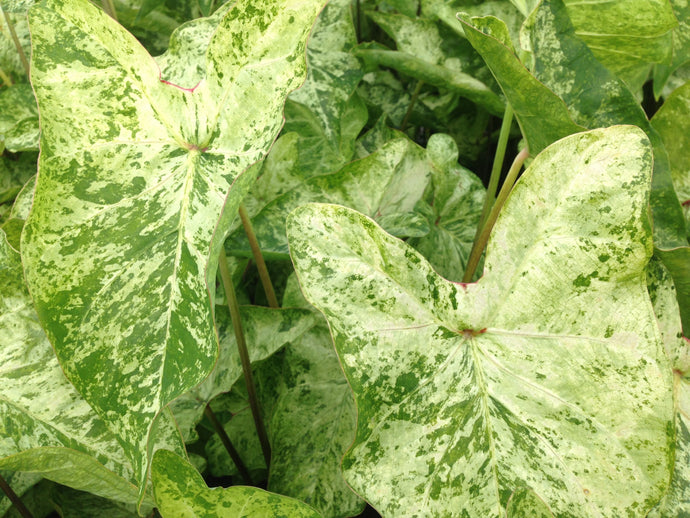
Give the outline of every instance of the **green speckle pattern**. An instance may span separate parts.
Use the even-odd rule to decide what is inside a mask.
[[[34,203],[21,240],[25,275],[41,321],[68,378],[114,432],[134,465],[141,488],[146,478],[149,431],[154,418],[166,404],[200,382],[212,369],[219,351],[212,316],[217,256],[241,199],[254,178],[240,173],[263,157],[283,124],[281,110],[286,96],[304,80],[306,36],[322,4],[320,0],[238,2],[219,22],[205,53],[205,76],[195,89],[181,88],[161,78],[157,64],[133,37],[99,9],[84,0],[52,0],[33,7],[29,15],[33,42],[32,79],[42,119],[41,151]]]
[[[255,487],[234,486],[226,489],[218,488],[209,489],[201,476],[191,464],[168,450],[159,450],[153,458],[152,469],[153,488],[157,507],[163,518],[198,518],[203,517],[234,518],[320,518],[321,515],[304,503],[284,496],[268,492]]]
[[[619,126],[570,136],[548,147],[533,162],[516,185],[497,222],[488,245],[484,275],[476,284],[455,284],[440,278],[417,252],[379,229],[374,222],[350,209],[329,205],[306,205],[294,211],[288,221],[288,236],[293,260],[305,297],[326,316],[342,366],[355,395],[358,417],[356,440],[342,462],[346,481],[386,517],[503,517],[513,507],[515,516],[534,516],[634,518],[644,514],[661,498],[670,477],[672,438],[671,376],[646,288],[644,269],[653,249],[647,212],[652,166],[650,143],[639,128]],[[587,287],[575,285],[580,275],[589,280]],[[604,217],[598,209],[604,204],[612,209]],[[605,264],[598,260],[602,253],[611,256]]]

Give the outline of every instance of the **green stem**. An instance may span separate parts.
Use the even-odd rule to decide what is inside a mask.
[[[249,355],[242,326],[238,303],[234,287],[228,266],[225,251],[221,249],[219,260],[219,266],[233,325],[248,394],[250,406],[257,431],[263,454],[267,467],[270,467],[271,450],[268,438],[261,414],[258,398],[254,384]]]
[[[8,87],[13,85],[13,82],[8,74],[1,68],[0,69],[0,78],[3,82]]]
[[[466,270],[462,282],[470,282],[475,272],[482,253],[488,241],[491,232],[501,210],[516,180],[522,165],[529,155],[527,148],[525,148],[516,156],[495,202],[478,238],[475,242],[469,257]]]
[[[9,30],[12,39],[18,52],[20,59],[28,78],[30,75],[30,68],[28,60],[26,56],[20,43],[13,24],[7,12],[3,10],[4,18]]]
[[[213,427],[238,470],[247,485],[253,485],[250,475],[238,452],[232,444],[230,439],[221,423],[218,420],[215,414],[210,407],[211,406],[207,404],[204,410],[204,413],[211,423]]]
[[[478,245],[479,237],[493,205],[495,200],[495,196],[502,169],[511,125],[513,118],[513,110],[507,102],[505,109],[496,149],[490,177],[481,214],[474,237],[472,250],[470,258]],[[468,266],[465,267],[467,272]],[[467,274],[463,277],[466,278]]]
[[[266,264],[250,219],[245,206],[241,204],[239,210],[239,214],[252,251],[252,254],[255,261],[262,285],[270,307],[274,308],[278,308],[279,304],[274,290]]]
[[[416,85],[415,89],[406,113],[404,118],[400,127],[400,131],[404,132],[406,128],[415,105],[421,90],[422,86],[423,86],[425,81],[419,80]]]
[[[105,12],[112,18],[116,21],[118,20],[115,7],[114,6],[113,0],[102,0],[102,7]]]
[[[26,508],[24,504],[7,482],[1,475],[0,477],[0,487],[2,490],[12,503],[16,509],[23,518],[33,518],[32,513]]]

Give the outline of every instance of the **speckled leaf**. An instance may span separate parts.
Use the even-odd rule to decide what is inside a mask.
[[[206,404],[221,393],[230,391],[242,374],[242,369],[233,327],[227,307],[217,305],[215,315],[218,328],[220,351],[219,357],[213,371],[202,383],[171,403],[171,407],[187,443],[195,439],[194,428],[201,418]],[[311,311],[304,309],[275,309],[262,307],[242,306],[240,310],[243,327],[251,363],[266,359],[287,343],[295,339],[315,325],[316,320]]]
[[[321,6],[321,0],[280,2],[269,0],[239,3],[223,18],[206,51],[206,76],[194,90],[183,89],[160,78],[157,64],[131,35],[93,5],[80,0],[55,0],[33,7],[30,13],[33,47],[32,78],[42,120],[41,153],[34,205],[23,232],[22,252],[26,278],[41,320],[69,379],[115,433],[134,465],[139,482],[145,480],[147,443],[152,420],[165,405],[204,379],[215,365],[217,342],[212,317],[217,255],[244,193],[254,178],[241,172],[262,158],[282,125],[281,108],[288,93],[299,85],[305,75],[305,38]]]
[[[333,347],[327,327],[323,325],[317,326],[287,347],[282,367],[282,383],[269,428],[272,448],[272,455],[268,489],[306,502],[316,508],[327,518],[342,518],[358,515],[363,509],[364,503],[347,485],[342,476],[340,464],[343,455],[352,443],[355,434],[356,412],[353,396],[344,376]]]
[[[5,471],[0,471],[0,475],[4,478],[13,490],[20,498],[43,478],[39,475],[28,473]],[[9,508],[12,507],[12,502],[3,494],[0,498],[0,516],[4,517]]]
[[[643,516],[662,496],[670,476],[672,406],[670,373],[645,285],[644,269],[653,249],[647,210],[652,163],[650,143],[638,128],[616,127],[566,137],[537,156],[515,187],[498,220],[487,249],[484,275],[476,284],[460,285],[443,280],[417,252],[384,232],[369,219],[347,208],[325,205],[306,205],[293,212],[287,223],[291,252],[305,297],[326,315],[344,371],[355,393],[358,412],[357,436],[342,465],[348,483],[385,516],[503,517],[512,492],[529,488],[559,518]]]
[[[36,102],[30,85],[26,83],[18,83],[9,88],[0,90],[0,145],[13,152],[26,151],[37,151],[39,132]]]
[[[0,351],[2,368],[0,374],[0,468],[37,473],[57,482],[120,501],[135,503],[138,495],[136,477],[122,448],[115,437],[64,376],[45,334],[41,328],[23,279],[19,254],[9,246],[0,229]],[[177,450],[183,451],[179,436]],[[173,447],[174,442],[166,442],[166,447]],[[174,424],[168,421],[169,427],[175,430]]]
[[[535,155],[547,146],[560,138],[585,129],[573,122],[566,105],[556,94],[535,78],[516,56],[512,47],[506,39],[508,34],[507,28],[503,22],[492,16],[482,18],[461,18],[467,38],[484,59],[494,75],[514,111],[531,154]]]
[[[621,0],[601,2],[593,2],[577,0],[564,0],[578,37],[586,43],[600,62],[622,79],[636,92],[647,79],[651,63],[670,63],[672,58],[672,31],[678,24],[669,0]]]
[[[458,165],[458,148],[450,137],[440,134],[434,134],[427,143],[427,153],[433,164],[432,181],[432,191],[428,200],[428,216],[430,231],[426,236],[409,241],[411,245],[421,252],[439,274],[450,280],[459,282],[463,276],[467,259],[471,250],[485,195],[485,190],[479,178],[466,169]]]
[[[648,288],[668,357],[671,362],[674,380],[675,423],[676,441],[674,470],[670,486],[660,503],[647,517],[651,518],[690,517],[690,380],[688,376],[690,369],[690,341],[682,337],[679,313],[672,277],[661,261],[654,259],[649,263],[647,276]]]
[[[407,138],[401,138],[389,142],[367,157],[350,163],[332,174],[316,176],[296,186],[267,205],[253,219],[254,230],[263,251],[279,254],[288,254],[284,223],[286,215],[299,205],[309,202],[327,202],[345,205],[377,218],[381,216],[412,212],[418,200],[422,197],[431,173],[431,162],[426,158],[424,150]],[[234,234],[225,246],[230,249],[241,248],[243,236]]]
[[[0,14],[0,68],[4,73],[8,75],[13,82],[27,82],[28,78],[19,56],[17,49],[10,35],[9,29],[3,15]],[[9,16],[19,40],[25,54],[29,59],[31,52],[31,45],[28,25],[26,17],[26,13],[21,13],[9,12]]]
[[[160,450],[153,457],[152,470],[154,493],[158,509],[163,518],[196,518],[213,516],[227,518],[319,518],[319,514],[304,503],[284,496],[271,493],[255,487],[234,486],[229,488],[219,488],[209,489],[201,476],[192,465],[170,451]]]
[[[647,119],[645,113],[625,84],[599,63],[584,43],[577,37],[561,0],[544,0],[526,23],[530,28],[530,44],[534,54],[534,73],[538,79],[551,88],[565,101],[576,122],[590,128],[622,123],[637,125],[647,133],[654,148],[654,174],[650,201],[654,224],[654,245],[664,255],[663,259],[676,280],[679,300],[690,301],[690,266],[685,258],[690,258],[684,217],[674,191],[668,155],[661,137]]]

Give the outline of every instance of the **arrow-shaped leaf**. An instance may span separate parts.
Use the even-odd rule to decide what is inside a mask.
[[[347,208],[325,205],[306,205],[293,212],[287,223],[291,253],[304,294],[327,317],[343,368],[355,394],[359,423],[354,445],[342,463],[349,485],[387,516],[504,517],[512,494],[528,489],[540,515],[544,515],[542,500],[556,517],[612,517],[644,515],[662,496],[670,476],[672,402],[670,373],[646,289],[644,269],[653,248],[647,210],[652,166],[650,145],[644,134],[635,127],[615,127],[566,137],[541,153],[516,185],[497,222],[487,251],[484,275],[476,284],[460,285],[441,279],[418,253],[381,230],[373,221]],[[529,515],[523,501],[517,507],[520,516]]]
[[[34,205],[24,231],[22,249],[26,277],[41,320],[69,379],[118,436],[135,467],[140,484],[145,478],[147,443],[152,420],[163,406],[201,381],[211,371],[218,351],[212,316],[216,258],[232,217],[253,178],[241,174],[248,166],[262,158],[281,127],[283,99],[305,78],[305,37],[321,6],[321,0],[239,2],[220,22],[206,53],[205,77],[195,88],[187,89],[168,83],[151,57],[131,35],[95,7],[83,0],[51,0],[30,10],[33,47],[32,78],[42,119],[41,156]]]

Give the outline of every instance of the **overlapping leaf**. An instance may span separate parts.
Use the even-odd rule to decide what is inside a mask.
[[[64,376],[48,340],[40,326],[28,292],[23,283],[19,254],[9,246],[0,230],[0,326],[2,366],[0,388],[0,468],[37,473],[63,484],[123,502],[135,503],[137,499],[136,477],[122,448],[115,437]],[[162,417],[168,436],[177,432],[169,414],[165,413]],[[184,451],[179,437],[163,442],[166,447]]]
[[[292,518],[318,518],[319,514],[302,502],[253,487],[234,486],[226,489],[217,488],[209,489],[200,474],[188,463],[170,451],[160,450],[154,456],[152,467],[154,494],[158,508],[163,518],[196,518],[200,516],[221,516],[225,518],[257,517]]]
[[[615,127],[567,137],[540,153],[516,185],[496,225],[488,248],[484,275],[477,284],[457,285],[440,278],[417,252],[383,232],[371,220],[349,209],[326,205],[306,205],[294,211],[287,223],[291,253],[304,294],[328,319],[337,350],[357,402],[358,425],[356,441],[342,463],[348,482],[386,516],[504,516],[512,493],[528,488],[539,513],[544,514],[542,500],[555,516],[584,518],[643,515],[661,498],[670,477],[671,376],[645,286],[644,268],[653,248],[647,209],[652,164],[650,143],[637,127]],[[531,508],[520,505],[518,516],[530,515]]]
[[[132,36],[99,10],[81,0],[52,0],[30,10],[33,48],[32,79],[42,117],[41,156],[34,204],[23,235],[22,251],[26,277],[41,320],[69,379],[116,434],[134,464],[139,483],[145,479],[148,435],[152,420],[164,405],[198,383],[212,370],[218,348],[211,314],[217,255],[234,214],[253,177],[240,173],[263,156],[282,125],[281,108],[287,94],[305,78],[305,38],[322,3],[316,0],[279,3],[272,0],[238,4],[222,19],[207,48],[205,78],[193,91],[175,86],[160,77],[156,63]]]

